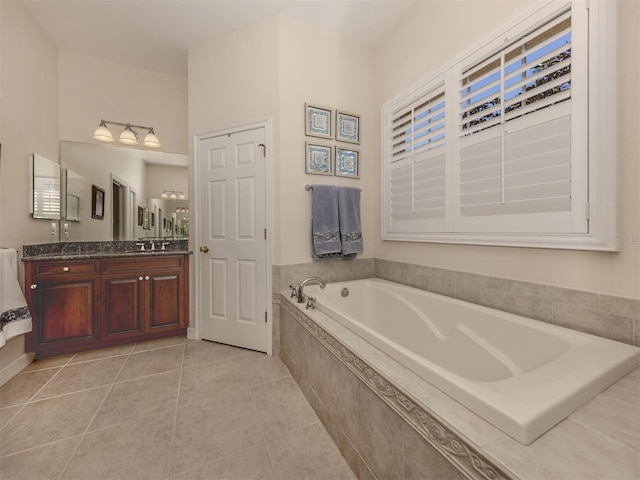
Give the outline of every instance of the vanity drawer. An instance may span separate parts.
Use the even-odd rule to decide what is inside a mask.
[[[120,259],[118,258],[102,259],[102,273],[114,273],[135,271],[136,272],[143,272],[148,270],[182,268],[184,257],[181,255],[158,254],[147,257],[132,257]]]
[[[99,272],[99,260],[85,260],[81,261],[77,260],[73,260],[69,261],[36,262],[35,266],[35,276],[61,275],[96,274]]]

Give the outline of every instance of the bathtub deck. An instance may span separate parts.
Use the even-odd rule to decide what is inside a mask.
[[[284,310],[296,310],[309,318],[361,359],[399,390],[418,403],[435,417],[442,419],[445,426],[462,438],[493,463],[515,478],[532,479],[550,478],[572,480],[579,479],[640,479],[640,368],[636,369],[614,384],[528,446],[520,444],[372,346],[320,311],[307,311],[282,296]]]

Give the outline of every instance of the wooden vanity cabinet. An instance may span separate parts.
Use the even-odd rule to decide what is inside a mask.
[[[26,350],[45,356],[83,349],[95,348],[100,341],[99,322],[99,260],[75,260],[73,261],[48,261],[27,263],[25,270],[25,294],[32,317],[32,330],[26,337]]]
[[[36,357],[41,357],[121,344],[186,333],[188,317],[188,257],[184,255],[167,255],[145,257],[113,257],[96,260],[46,261],[26,262],[25,276],[27,299],[33,318],[33,330],[27,337],[27,349],[36,353]]]
[[[186,327],[186,306],[187,298],[185,269],[187,265],[186,258],[178,256],[156,258],[142,258],[133,260],[111,259],[103,260],[102,269],[101,291],[103,300],[102,317],[102,334],[104,340],[119,337],[124,338],[141,334],[154,335]]]

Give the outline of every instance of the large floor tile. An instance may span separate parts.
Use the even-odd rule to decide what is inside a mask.
[[[216,361],[223,359],[226,357],[233,356],[245,355],[251,352],[251,351],[219,343],[202,340],[187,340],[185,349],[184,366],[188,366]]]
[[[4,407],[19,404],[25,403],[35,395],[59,370],[59,368],[36,371],[31,373],[22,373],[15,376],[0,388],[0,407]]]
[[[267,440],[267,448],[272,461],[277,480],[328,480],[355,479],[355,476],[339,452],[337,448],[320,422],[316,423],[289,433],[282,437]]]
[[[125,421],[162,412],[173,412],[176,404],[180,374],[179,370],[172,371],[117,383],[112,388],[97,414],[90,429],[94,430]]]
[[[221,459],[202,465],[194,469],[172,478],[176,480],[273,480],[274,478],[270,461],[264,444]]]
[[[71,364],[114,357],[119,356],[128,355],[131,351],[134,345],[128,344],[118,346],[87,351],[78,353],[75,355],[69,363]]]
[[[167,477],[169,456],[174,420],[174,414],[160,414],[128,422],[111,427],[87,433],[84,437],[62,479],[96,479],[162,479]]]
[[[238,357],[228,357],[218,361],[194,365],[183,368],[180,390],[179,404],[182,405],[195,402],[217,395],[223,395],[247,388],[246,387],[246,382],[242,377],[237,374],[239,370],[237,361]]]
[[[25,405],[15,405],[10,407],[0,408],[0,429],[14,417],[20,410]]]
[[[173,337],[169,337],[137,343],[134,346],[132,351],[135,353],[171,346],[184,345],[186,338],[183,336],[175,336]]]
[[[118,378],[118,381],[126,380],[155,374],[181,368],[184,350],[184,345],[178,345],[164,348],[136,353],[131,354],[128,358],[124,367]]]
[[[178,408],[174,446],[171,457],[171,474],[176,475],[197,466],[248,448],[252,446],[258,446],[264,442],[251,398],[245,389],[231,394],[213,397],[203,401]]]
[[[76,354],[68,354],[66,355],[62,355],[35,360],[22,370],[20,373],[27,373],[40,370],[63,366],[67,364]]]
[[[241,378],[247,386],[252,386],[270,382],[276,380],[291,376],[289,372],[282,362],[278,357],[266,355],[265,353],[251,352],[235,360],[238,378]]]
[[[69,365],[65,366],[38,394],[35,398],[37,400],[87,389],[110,384],[114,381],[125,361],[127,357],[114,357],[101,360]]]
[[[317,422],[317,417],[293,378],[289,377],[250,388],[251,396],[254,400],[262,428],[266,439],[280,436],[292,430]]]
[[[45,445],[34,449],[0,458],[0,477],[3,480],[39,480],[58,479],[63,471],[81,439],[81,435],[73,437]]]
[[[45,444],[54,441],[82,434],[89,424],[108,391],[108,387],[100,387],[93,389],[51,398],[27,404],[4,428],[0,437],[0,455],[6,455]]]

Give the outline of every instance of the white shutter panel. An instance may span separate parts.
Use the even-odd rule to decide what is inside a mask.
[[[445,150],[445,84],[441,79],[437,86],[420,95],[411,104],[404,106],[391,114],[387,130],[389,151],[385,182],[387,233],[419,233],[429,231],[443,231],[446,217],[446,208],[447,182]]]
[[[572,233],[571,174],[571,107],[568,101],[571,97],[571,15],[566,12],[487,59],[463,70],[461,81],[457,172],[459,180],[457,230],[464,232],[529,233]]]

